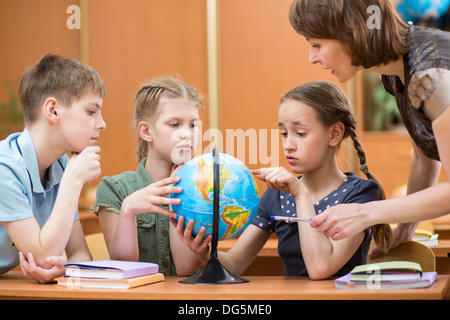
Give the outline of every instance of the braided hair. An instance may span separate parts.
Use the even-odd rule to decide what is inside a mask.
[[[385,193],[381,184],[369,170],[366,160],[366,156],[361,144],[357,136],[356,127],[356,122],[349,102],[344,92],[336,85],[328,81],[313,81],[292,89],[281,98],[282,102],[292,99],[302,102],[311,107],[317,112],[318,118],[327,128],[340,121],[344,124],[345,128],[343,139],[350,137],[352,140],[358,156],[360,164],[359,170],[368,178],[376,182],[379,188],[379,200],[386,199]],[[373,227],[373,237],[376,244],[386,253],[393,242],[393,235],[392,230],[388,224],[380,224]]]
[[[159,104],[161,97],[165,97],[173,99],[181,97],[195,102],[199,107],[203,105],[203,97],[198,94],[196,90],[183,81],[172,77],[163,77],[161,78],[156,78],[147,83],[143,84],[137,92],[135,99],[134,122],[136,129],[141,121],[152,121],[156,120],[158,112]],[[138,140],[137,153],[139,161],[148,156],[148,142],[142,139],[138,132]]]
[[[356,131],[356,121],[352,116],[352,120],[349,125],[349,134],[354,144],[360,162],[360,166],[359,170],[365,174],[367,178],[373,180],[378,184],[379,188],[379,199],[382,200],[386,199],[385,193],[380,182],[376,178],[369,170],[366,160],[365,153],[357,136]],[[375,243],[381,248],[383,252],[387,252],[391,246],[394,239],[392,230],[388,224],[378,224],[373,226],[373,235]]]

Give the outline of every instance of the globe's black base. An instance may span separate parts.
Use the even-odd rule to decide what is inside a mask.
[[[248,282],[248,280],[237,277],[233,275],[220,263],[218,259],[211,258],[204,268],[192,276],[186,279],[180,280],[179,283],[190,284],[224,284],[243,283]]]

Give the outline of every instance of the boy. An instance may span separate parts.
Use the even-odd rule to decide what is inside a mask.
[[[76,59],[48,54],[24,73],[19,86],[19,98],[23,110],[26,127],[22,133],[12,134],[0,143],[0,275],[18,266],[20,253],[20,261],[24,274],[41,282],[49,282],[64,272],[62,265],[67,261],[62,256],[64,250],[69,261],[92,260],[76,210],[83,184],[100,176],[100,148],[95,146],[100,133],[106,126],[101,115],[102,102],[105,95],[104,82],[95,70]],[[65,153],[72,152],[70,160]]]

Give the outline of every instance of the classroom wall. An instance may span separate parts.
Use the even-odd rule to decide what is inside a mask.
[[[135,95],[140,85],[152,78],[163,75],[177,75],[197,89],[202,94],[206,94],[206,73],[205,4],[203,0],[192,0],[188,1],[178,0],[150,1],[134,0],[130,1],[110,0],[96,0],[88,2],[89,14],[89,32],[90,64],[103,76],[107,89],[107,96],[104,102],[104,118],[107,123],[107,128],[102,134],[99,144],[102,149],[102,171],[104,175],[113,175],[126,170],[135,170],[138,164],[135,150],[137,137],[132,121]]]
[[[66,26],[66,20],[68,16],[65,11],[70,4],[78,3],[78,1],[70,0],[45,0],[41,1],[27,0],[2,0],[0,3],[0,40],[1,44],[0,57],[0,99],[3,100],[7,94],[3,85],[6,80],[18,81],[26,67],[35,63],[43,56],[49,52],[57,54],[80,58],[80,30],[69,30]]]
[[[48,52],[83,59],[96,69],[105,81],[107,93],[104,102],[103,116],[108,128],[102,133],[98,143],[102,149],[102,176],[114,175],[126,170],[135,170],[138,164],[136,154],[136,135],[132,124],[133,104],[134,96],[140,84],[154,77],[169,74],[177,74],[196,88],[204,95],[208,95],[206,0],[129,0],[38,0],[2,0],[0,4],[0,37],[4,50],[0,50],[0,83],[9,78],[18,79],[22,74],[25,67],[31,65]],[[223,137],[222,151],[237,156],[251,168],[272,165],[288,166],[283,156],[279,133],[270,131],[277,128],[277,113],[281,96],[293,87],[315,79],[331,80],[347,90],[347,85],[339,84],[329,71],[322,70],[319,65],[310,65],[308,59],[308,44],[303,38],[296,34],[289,24],[287,16],[291,0],[229,0],[217,2],[218,48],[219,130]],[[71,14],[66,12],[68,6],[73,4],[81,6],[83,14],[82,30],[68,29],[66,23]],[[204,134],[208,129],[208,100],[202,115],[203,152],[214,142],[212,138]],[[345,170],[352,167],[352,157],[344,145],[342,158],[351,159],[342,162]],[[247,135],[245,145],[239,149],[238,139]],[[94,192],[100,178],[88,185]],[[259,183],[261,192],[265,190],[265,184]]]
[[[270,130],[278,128],[278,111],[281,96],[294,87],[313,80],[328,80],[337,84],[345,90],[347,85],[339,83],[329,70],[324,70],[318,65],[310,65],[309,60],[309,46],[305,39],[297,34],[290,25],[288,18],[288,11],[292,0],[228,0],[219,2],[219,9],[220,87],[220,124],[222,129],[242,130],[250,135],[253,129],[258,130],[257,139],[248,139],[246,144],[248,152],[245,156],[245,163],[251,168],[262,166],[277,165],[289,168],[283,154],[280,137],[278,133],[274,135],[275,139],[271,138]],[[259,145],[260,140],[264,141],[264,135],[259,133],[259,129],[267,131],[267,153],[255,144],[255,140]],[[342,161],[343,170],[349,169],[353,162],[349,161]],[[266,189],[265,184],[258,181],[260,191]],[[278,145],[276,156],[272,151],[273,144]],[[343,152],[348,157],[348,150],[344,143]],[[253,155],[249,151],[258,153],[257,157],[249,158]],[[235,149],[235,156],[239,155]]]

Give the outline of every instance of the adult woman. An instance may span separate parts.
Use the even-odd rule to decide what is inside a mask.
[[[310,63],[320,63],[324,69],[329,69],[342,82],[348,81],[360,70],[372,71],[380,74],[382,83],[385,89],[396,97],[398,107],[410,135],[414,150],[411,164],[406,197],[364,204],[353,204],[336,206],[317,216],[310,225],[335,240],[347,237],[371,225],[382,223],[401,223],[395,231],[396,240],[394,246],[410,239],[417,225],[417,221],[438,217],[450,213],[450,180],[437,184],[441,163],[446,173],[450,173],[450,129],[447,124],[450,120],[450,73],[450,33],[406,24],[398,17],[388,0],[295,0],[290,9],[289,18],[294,29],[310,42]]]

